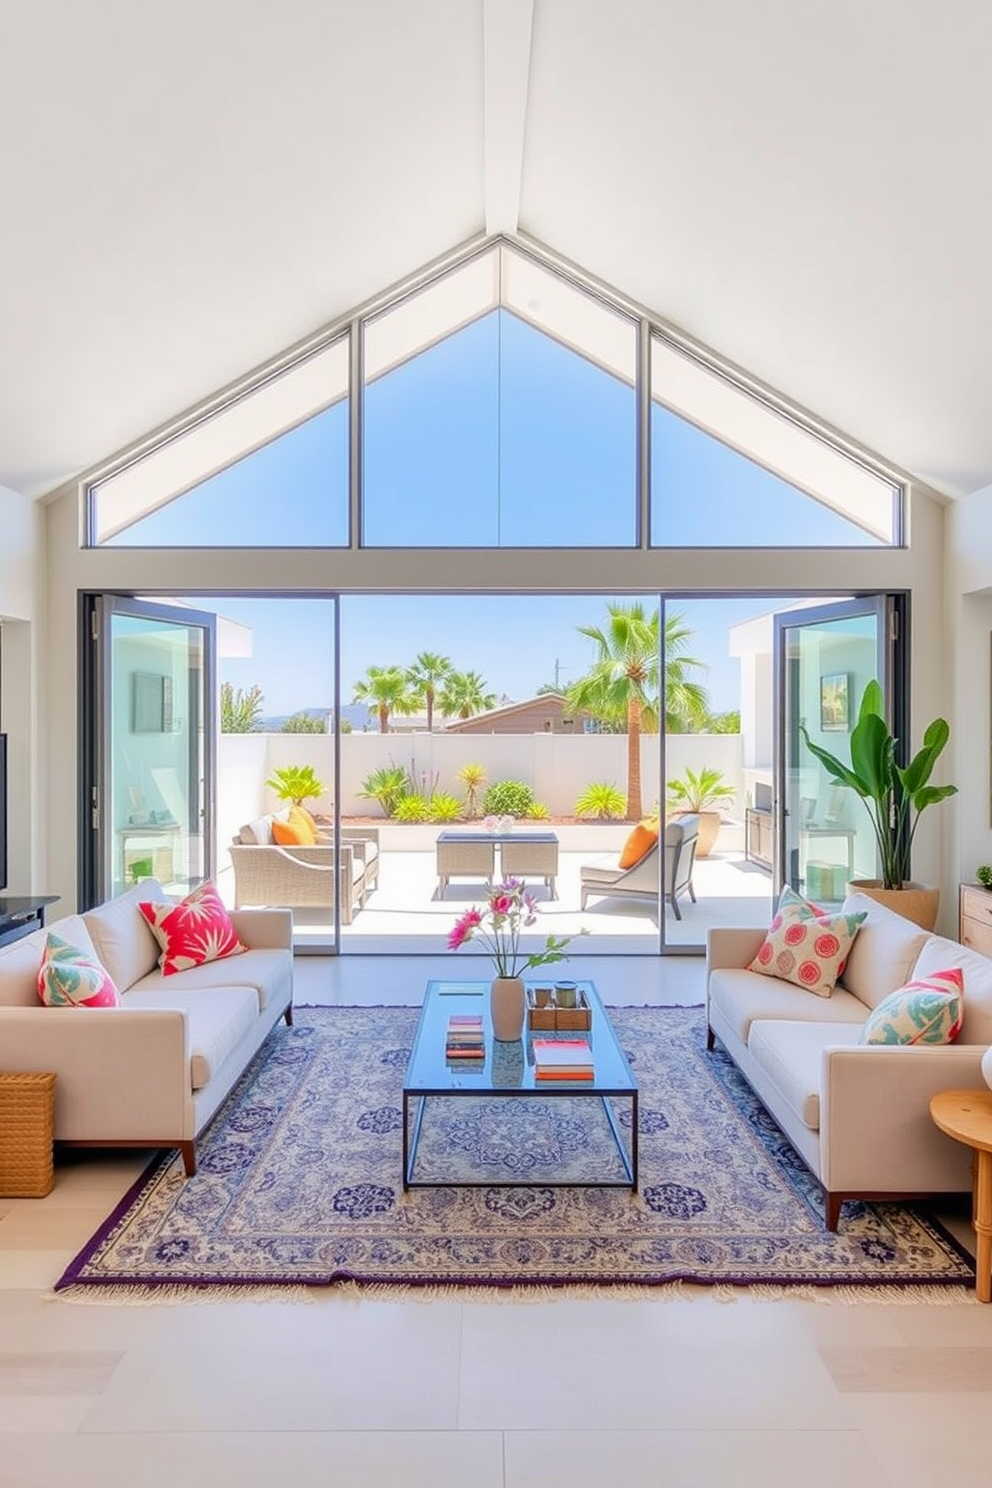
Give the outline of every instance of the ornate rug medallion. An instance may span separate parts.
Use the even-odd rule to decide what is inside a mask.
[[[847,1204],[838,1234],[824,1232],[820,1187],[725,1055],[703,1053],[703,1013],[698,1008],[641,1008],[610,1011],[640,1084],[640,1191],[550,1186],[553,1182],[615,1178],[619,1161],[601,1103],[592,1099],[458,1098],[427,1103],[416,1177],[484,1179],[480,1187],[401,1190],[401,1086],[418,1012],[408,1008],[298,1009],[296,1026],[274,1031],[199,1143],[199,1173],[186,1181],[178,1157],[160,1156],[67,1270],[57,1287],[120,1284],[159,1286],[325,1284],[344,1279],[395,1284],[537,1285],[698,1283],[843,1286],[970,1284],[973,1266],[939,1225],[907,1206]],[[629,1124],[629,1102],[618,1102],[618,1119]]]

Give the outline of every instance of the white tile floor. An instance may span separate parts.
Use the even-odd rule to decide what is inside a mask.
[[[623,1482],[634,1488],[836,1488],[986,1488],[992,1477],[992,1308],[975,1303],[901,1306],[797,1301],[717,1301],[701,1289],[674,1300],[623,1302],[606,1297],[534,1303],[359,1301],[330,1292],[310,1292],[308,1302],[266,1301],[145,1306],[83,1305],[50,1300],[49,1286],[141,1167],[142,1159],[95,1153],[60,1170],[57,1188],[46,1201],[0,1200],[0,1481],[3,1488],[106,1488],[140,1481],[143,1488],[224,1484],[335,1488],[464,1488],[591,1488]],[[450,957],[298,962],[297,991],[300,1002],[403,1002],[428,975],[451,973]],[[701,992],[702,964],[629,960],[570,965],[573,975],[593,975],[608,1001],[693,1001]]]

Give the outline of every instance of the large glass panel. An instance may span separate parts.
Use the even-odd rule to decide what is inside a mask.
[[[503,244],[371,320],[365,328],[365,398],[363,446],[363,541],[367,546],[538,547],[631,546],[636,541],[636,325],[632,320]]]
[[[348,391],[348,342],[346,337],[229,405],[90,488],[92,537],[98,545],[152,547],[260,547],[345,546],[349,536]]]
[[[901,489],[657,336],[652,338],[651,379],[651,542],[653,546],[744,547],[828,547],[892,545],[897,539]]]
[[[811,612],[809,616],[780,622],[783,701],[782,797],[784,813],[784,881],[819,904],[841,903],[851,877],[872,878],[876,872],[876,844],[868,815],[853,792],[837,785],[805,746],[799,726],[804,725],[811,739],[845,763],[850,763],[850,735],[866,684],[876,676],[884,683],[884,602],[871,599]]]
[[[130,614],[122,601],[110,601],[105,615],[109,623],[108,672],[109,707],[104,744],[104,893],[112,896],[147,878],[156,878],[170,894],[184,894],[210,871],[210,807],[208,785],[210,750],[207,731],[212,713],[209,697],[210,628],[194,621],[160,619],[136,605]]]

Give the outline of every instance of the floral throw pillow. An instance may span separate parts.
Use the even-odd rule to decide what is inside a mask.
[[[38,975],[38,991],[41,1002],[47,1007],[118,1007],[121,1003],[119,991],[106,969],[90,955],[50,931],[46,939],[45,949]]]
[[[885,998],[869,1015],[859,1037],[859,1044],[947,1044],[953,1042],[960,1032],[963,1020],[963,974],[960,968],[950,968],[907,983]]]
[[[829,997],[837,980],[842,973],[853,941],[866,916],[864,912],[832,915],[805,900],[787,886],[783,891],[775,914],[763,944],[747,969],[788,981],[820,997]]]
[[[164,975],[174,974],[202,964],[243,952],[248,948],[241,942],[213,882],[206,881],[195,889],[178,904],[170,902],[140,902],[138,907],[162,949],[158,964]]]

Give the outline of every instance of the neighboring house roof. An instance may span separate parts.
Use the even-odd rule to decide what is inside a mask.
[[[563,726],[582,732],[585,721],[592,716],[582,709],[573,714],[568,712],[567,700],[563,695],[555,693],[543,693],[527,699],[502,705],[464,719],[453,719],[446,722],[443,729],[449,732],[540,732],[544,726],[543,718],[551,719],[552,726]],[[513,723],[519,723],[519,730],[512,727]]]

